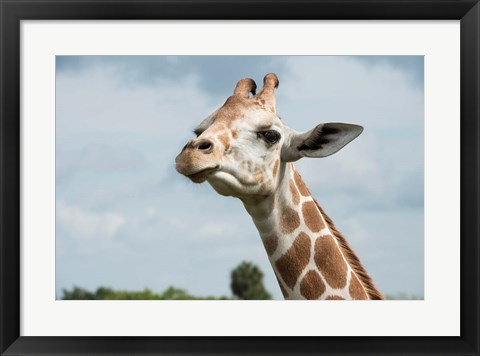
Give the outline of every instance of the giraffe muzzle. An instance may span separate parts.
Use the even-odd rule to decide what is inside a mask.
[[[176,166],[176,170],[181,174],[192,180],[193,182],[198,183],[204,182],[214,174],[219,168],[218,162],[215,159],[214,155],[209,154],[213,152],[214,146],[212,142],[208,140],[192,140],[185,146],[175,160]]]

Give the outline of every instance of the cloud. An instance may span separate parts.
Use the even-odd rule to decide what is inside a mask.
[[[205,115],[213,104],[210,97],[204,94],[198,88],[198,78],[193,75],[184,77],[180,80],[166,79],[154,87],[140,83],[134,87],[125,86],[122,81],[124,74],[120,67],[110,66],[93,67],[88,71],[88,75],[82,72],[62,72],[57,75],[57,111],[57,129],[62,139],[84,135],[101,136],[107,139],[113,135],[123,135],[137,138],[141,135],[147,138],[155,136],[167,139],[172,136],[170,130],[191,125],[192,126]],[[171,135],[162,135],[165,130]]]
[[[77,206],[68,204],[63,201],[57,201],[56,208],[56,222],[58,230],[74,242],[80,253],[94,253],[110,247],[110,245],[119,230],[126,222],[125,218],[121,214],[110,212],[97,212],[89,211]]]
[[[424,56],[407,56],[357,56],[355,59],[362,62],[370,67],[381,66],[391,67],[402,70],[404,74],[411,84],[421,90],[423,90],[424,82]]]
[[[67,227],[73,236],[83,239],[88,239],[97,238],[109,240],[113,238],[120,227],[125,223],[125,219],[121,215],[113,213],[95,213],[84,210],[76,206],[72,206],[60,200],[57,204],[57,216],[59,223]]]
[[[281,86],[278,90],[278,110],[281,116],[291,125],[300,121],[304,123],[320,121],[339,121],[356,122],[365,126],[366,130],[387,130],[387,134],[393,130],[416,128],[423,118],[423,95],[422,90],[412,86],[405,75],[404,71],[393,66],[384,65],[368,67],[353,57],[324,57],[319,58],[311,57],[287,57],[288,69],[281,79]],[[305,130],[311,127],[298,127]],[[284,107],[284,103],[290,103]]]
[[[97,143],[88,144],[80,148],[71,150],[63,149],[59,150],[56,157],[56,175],[58,184],[78,173],[91,173],[106,174],[126,172],[138,170],[145,168],[146,162],[141,152],[126,146],[118,145],[109,145]]]
[[[249,77],[256,78],[261,80],[266,73],[283,71],[284,61],[275,56],[57,56],[57,70],[59,74],[91,72],[92,68],[104,68],[108,66],[114,66],[121,75],[121,85],[134,88],[146,85],[156,87],[168,83],[182,82],[186,77],[193,76],[197,77],[199,89],[211,95],[224,95],[233,91],[234,86],[240,78]]]
[[[403,71],[386,63],[379,66],[365,66],[363,62],[349,57],[328,57],[319,62],[315,57],[293,57],[288,59],[290,70],[283,79],[283,87],[279,89],[278,102],[292,102],[280,112],[286,124],[301,130],[307,130],[321,122],[348,122],[362,125],[364,129],[362,135],[333,156],[318,160],[312,159],[305,159],[298,163],[299,169],[313,192],[324,195],[346,196],[351,198],[350,206],[357,208],[372,208],[383,209],[387,206],[396,206],[403,203],[423,205],[423,194],[414,197],[408,192],[423,193],[423,92],[413,87]]]
[[[199,236],[205,238],[214,238],[224,236],[230,233],[231,232],[231,228],[228,223],[224,222],[210,222],[200,227],[198,233]]]

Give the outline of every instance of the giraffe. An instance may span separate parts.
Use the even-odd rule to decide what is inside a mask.
[[[335,153],[361,134],[363,126],[343,123],[323,123],[304,133],[299,133],[286,126],[277,114],[276,107],[275,91],[279,84],[277,76],[271,72],[264,77],[263,89],[256,95],[256,83],[249,78],[239,80],[232,94],[222,106],[201,122],[194,132],[197,137],[189,141],[175,159],[177,171],[196,183],[208,182],[219,195],[234,197],[240,199],[256,226],[283,295],[285,299],[360,300],[384,299],[346,240],[310,193],[293,163],[303,157],[324,157]]]

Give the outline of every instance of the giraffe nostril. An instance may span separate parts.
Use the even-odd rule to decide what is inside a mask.
[[[207,140],[200,140],[194,144],[194,148],[195,148],[204,152],[204,153],[208,153],[212,151],[213,147],[213,143],[211,141]]]
[[[211,144],[210,142],[205,142],[201,143],[198,147],[198,149],[202,150],[206,150],[210,149],[212,145]]]
[[[202,140],[193,140],[188,143],[187,144],[186,148],[189,149],[199,150],[203,153],[211,153],[213,150],[214,144],[210,140],[204,139],[200,139]]]

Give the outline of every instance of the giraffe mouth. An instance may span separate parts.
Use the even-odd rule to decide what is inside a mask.
[[[201,183],[207,180],[217,171],[219,167],[218,166],[211,168],[207,168],[193,174],[185,175],[195,183]]]

